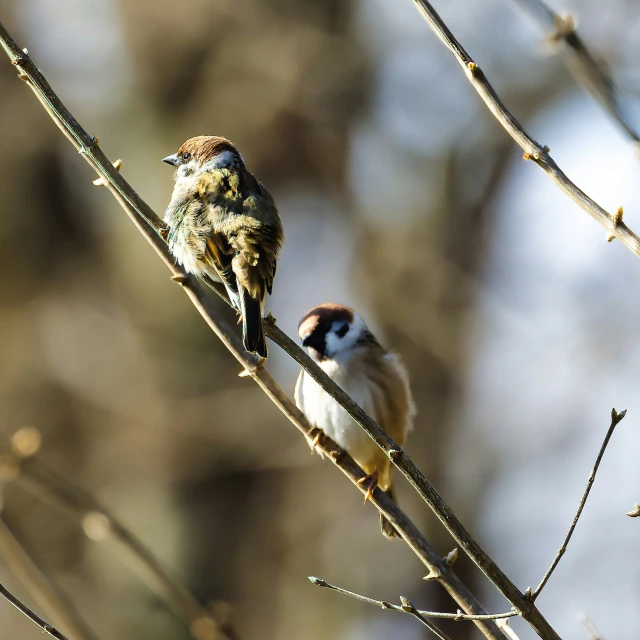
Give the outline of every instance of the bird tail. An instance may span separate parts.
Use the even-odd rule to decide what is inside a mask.
[[[267,350],[266,343],[263,331],[262,318],[262,305],[260,300],[253,298],[246,289],[239,287],[241,309],[243,318],[243,341],[245,349],[251,353],[256,353],[263,358],[267,358]]]
[[[400,536],[390,521],[384,516],[380,513],[380,525],[382,534],[387,538],[392,539]],[[397,500],[393,484],[391,484],[389,488],[384,492],[391,500],[397,504]]]

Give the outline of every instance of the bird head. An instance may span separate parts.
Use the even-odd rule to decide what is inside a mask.
[[[317,361],[346,359],[356,350],[376,342],[373,336],[360,316],[351,308],[335,303],[324,303],[308,311],[300,321],[298,329],[303,346],[307,348],[311,356]]]
[[[176,167],[176,179],[188,176],[201,171],[206,171],[223,168],[230,168],[245,169],[243,158],[240,153],[230,141],[224,138],[216,136],[198,136],[185,141],[177,152],[162,159],[166,163]]]

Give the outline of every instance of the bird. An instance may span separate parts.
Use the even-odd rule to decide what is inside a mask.
[[[268,190],[247,170],[243,157],[235,146],[225,138],[217,136],[196,136],[184,142],[177,152],[161,160],[176,168],[174,189],[164,219],[167,226],[166,239],[171,253],[187,272],[203,278],[223,283],[233,305],[243,317],[243,345],[247,351],[266,359],[267,349],[262,324],[267,293],[271,294],[278,256],[284,241],[283,225],[276,205]]]
[[[325,303],[311,309],[300,320],[298,331],[304,347],[325,373],[336,383],[387,432],[392,439],[402,446],[413,424],[415,412],[407,371],[397,354],[386,350],[367,327],[363,319],[352,308],[336,303]],[[358,482],[368,484],[365,502],[370,498],[376,485],[397,503],[391,475],[391,463],[388,457],[346,411],[302,369],[295,386],[295,402],[312,426],[321,430],[350,454],[367,475]],[[383,535],[388,538],[396,537],[397,533],[391,523],[381,514],[380,522]],[[313,450],[320,436],[311,445]]]

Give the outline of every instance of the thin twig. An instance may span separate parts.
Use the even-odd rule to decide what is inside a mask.
[[[184,586],[171,577],[151,552],[122,524],[103,506],[88,493],[75,486],[33,457],[22,459],[9,454],[0,467],[0,475],[7,481],[12,481],[68,515],[82,526],[86,535],[94,540],[113,539],[122,550],[132,555],[134,563],[127,556],[126,565],[136,571],[163,599],[173,609],[181,615],[195,640],[238,640],[239,634],[227,624],[223,630],[220,625]]]
[[[551,30],[550,39],[554,41],[563,41],[572,55],[568,66],[578,83],[584,86],[603,106],[616,120],[619,124],[634,141],[640,142],[640,135],[623,108],[619,93],[610,75],[603,66],[591,52],[577,32],[574,18],[569,14],[559,15],[542,0],[514,0],[547,29]]]
[[[25,586],[56,624],[66,629],[72,640],[98,640],[86,623],[74,609],[72,605],[53,582],[45,576],[23,546],[17,539],[6,523],[5,519],[0,516],[0,555],[4,557],[12,572]],[[51,635],[66,640],[65,636],[56,631],[59,635],[55,635],[51,631],[56,629],[42,620],[22,604],[23,608],[18,608]],[[16,606],[16,602],[7,597]],[[2,595],[7,596],[3,590]]]
[[[197,282],[175,263],[159,233],[165,228],[161,221],[133,190],[108,160],[97,144],[82,128],[64,106],[25,52],[21,51],[0,23],[0,41],[13,64],[59,127],[103,180],[109,190],[165,263],[199,312],[226,347],[275,404],[307,438],[313,431],[301,413],[265,370],[258,366],[257,358],[245,352],[238,337],[220,317],[218,312]],[[411,483],[461,547],[542,638],[556,640],[560,638],[542,615],[477,544],[425,477],[398,445],[287,336],[276,325],[265,322],[265,333],[288,353],[337,401],[389,456],[392,462]],[[481,614],[486,613],[463,584],[428,544],[412,522],[391,502],[376,491],[372,502],[392,523],[433,575],[441,582],[466,613]],[[327,453],[331,452],[335,457],[334,463],[363,491],[357,482],[365,473],[336,445],[327,439]],[[501,631],[493,621],[474,621],[486,637],[501,638]]]
[[[437,612],[422,610],[418,610],[421,616],[427,618],[448,619],[456,621],[493,620],[504,619],[518,616],[517,612],[513,610],[506,612],[496,614],[476,615],[468,615],[460,611],[453,613]],[[317,586],[327,588],[347,596],[378,607],[406,613],[408,612],[403,605],[396,605],[387,601],[377,600],[352,592],[331,584],[321,578],[309,576],[310,582]]]
[[[590,474],[578,508],[568,532],[561,547],[558,551],[554,560],[542,579],[540,583],[531,596],[532,603],[537,598],[556,568],[567,549],[568,544],[573,534],[585,505],[595,479],[596,474],[605,451],[616,426],[620,423],[628,411],[624,410],[619,413],[613,408],[611,412],[611,423],[604,440],[602,444],[593,468]]]
[[[548,147],[541,145],[528,135],[522,126],[508,110],[503,103],[481,69],[457,40],[428,0],[413,0],[431,28],[450,51],[463,69],[468,80],[497,120],[524,152],[524,159],[533,161],[549,175],[556,185],[607,230],[609,239],[617,238],[639,257],[640,255],[640,239],[622,220],[622,207],[614,215],[607,212],[571,181],[550,156]]]
[[[58,640],[71,640],[63,634],[52,625],[48,623],[39,616],[9,591],[0,583],[0,594],[23,614],[41,628],[43,632],[44,632]]]

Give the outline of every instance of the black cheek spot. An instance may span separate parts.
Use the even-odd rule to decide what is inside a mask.
[[[349,329],[349,326],[345,323],[335,332],[338,337],[341,338],[345,336]]]

